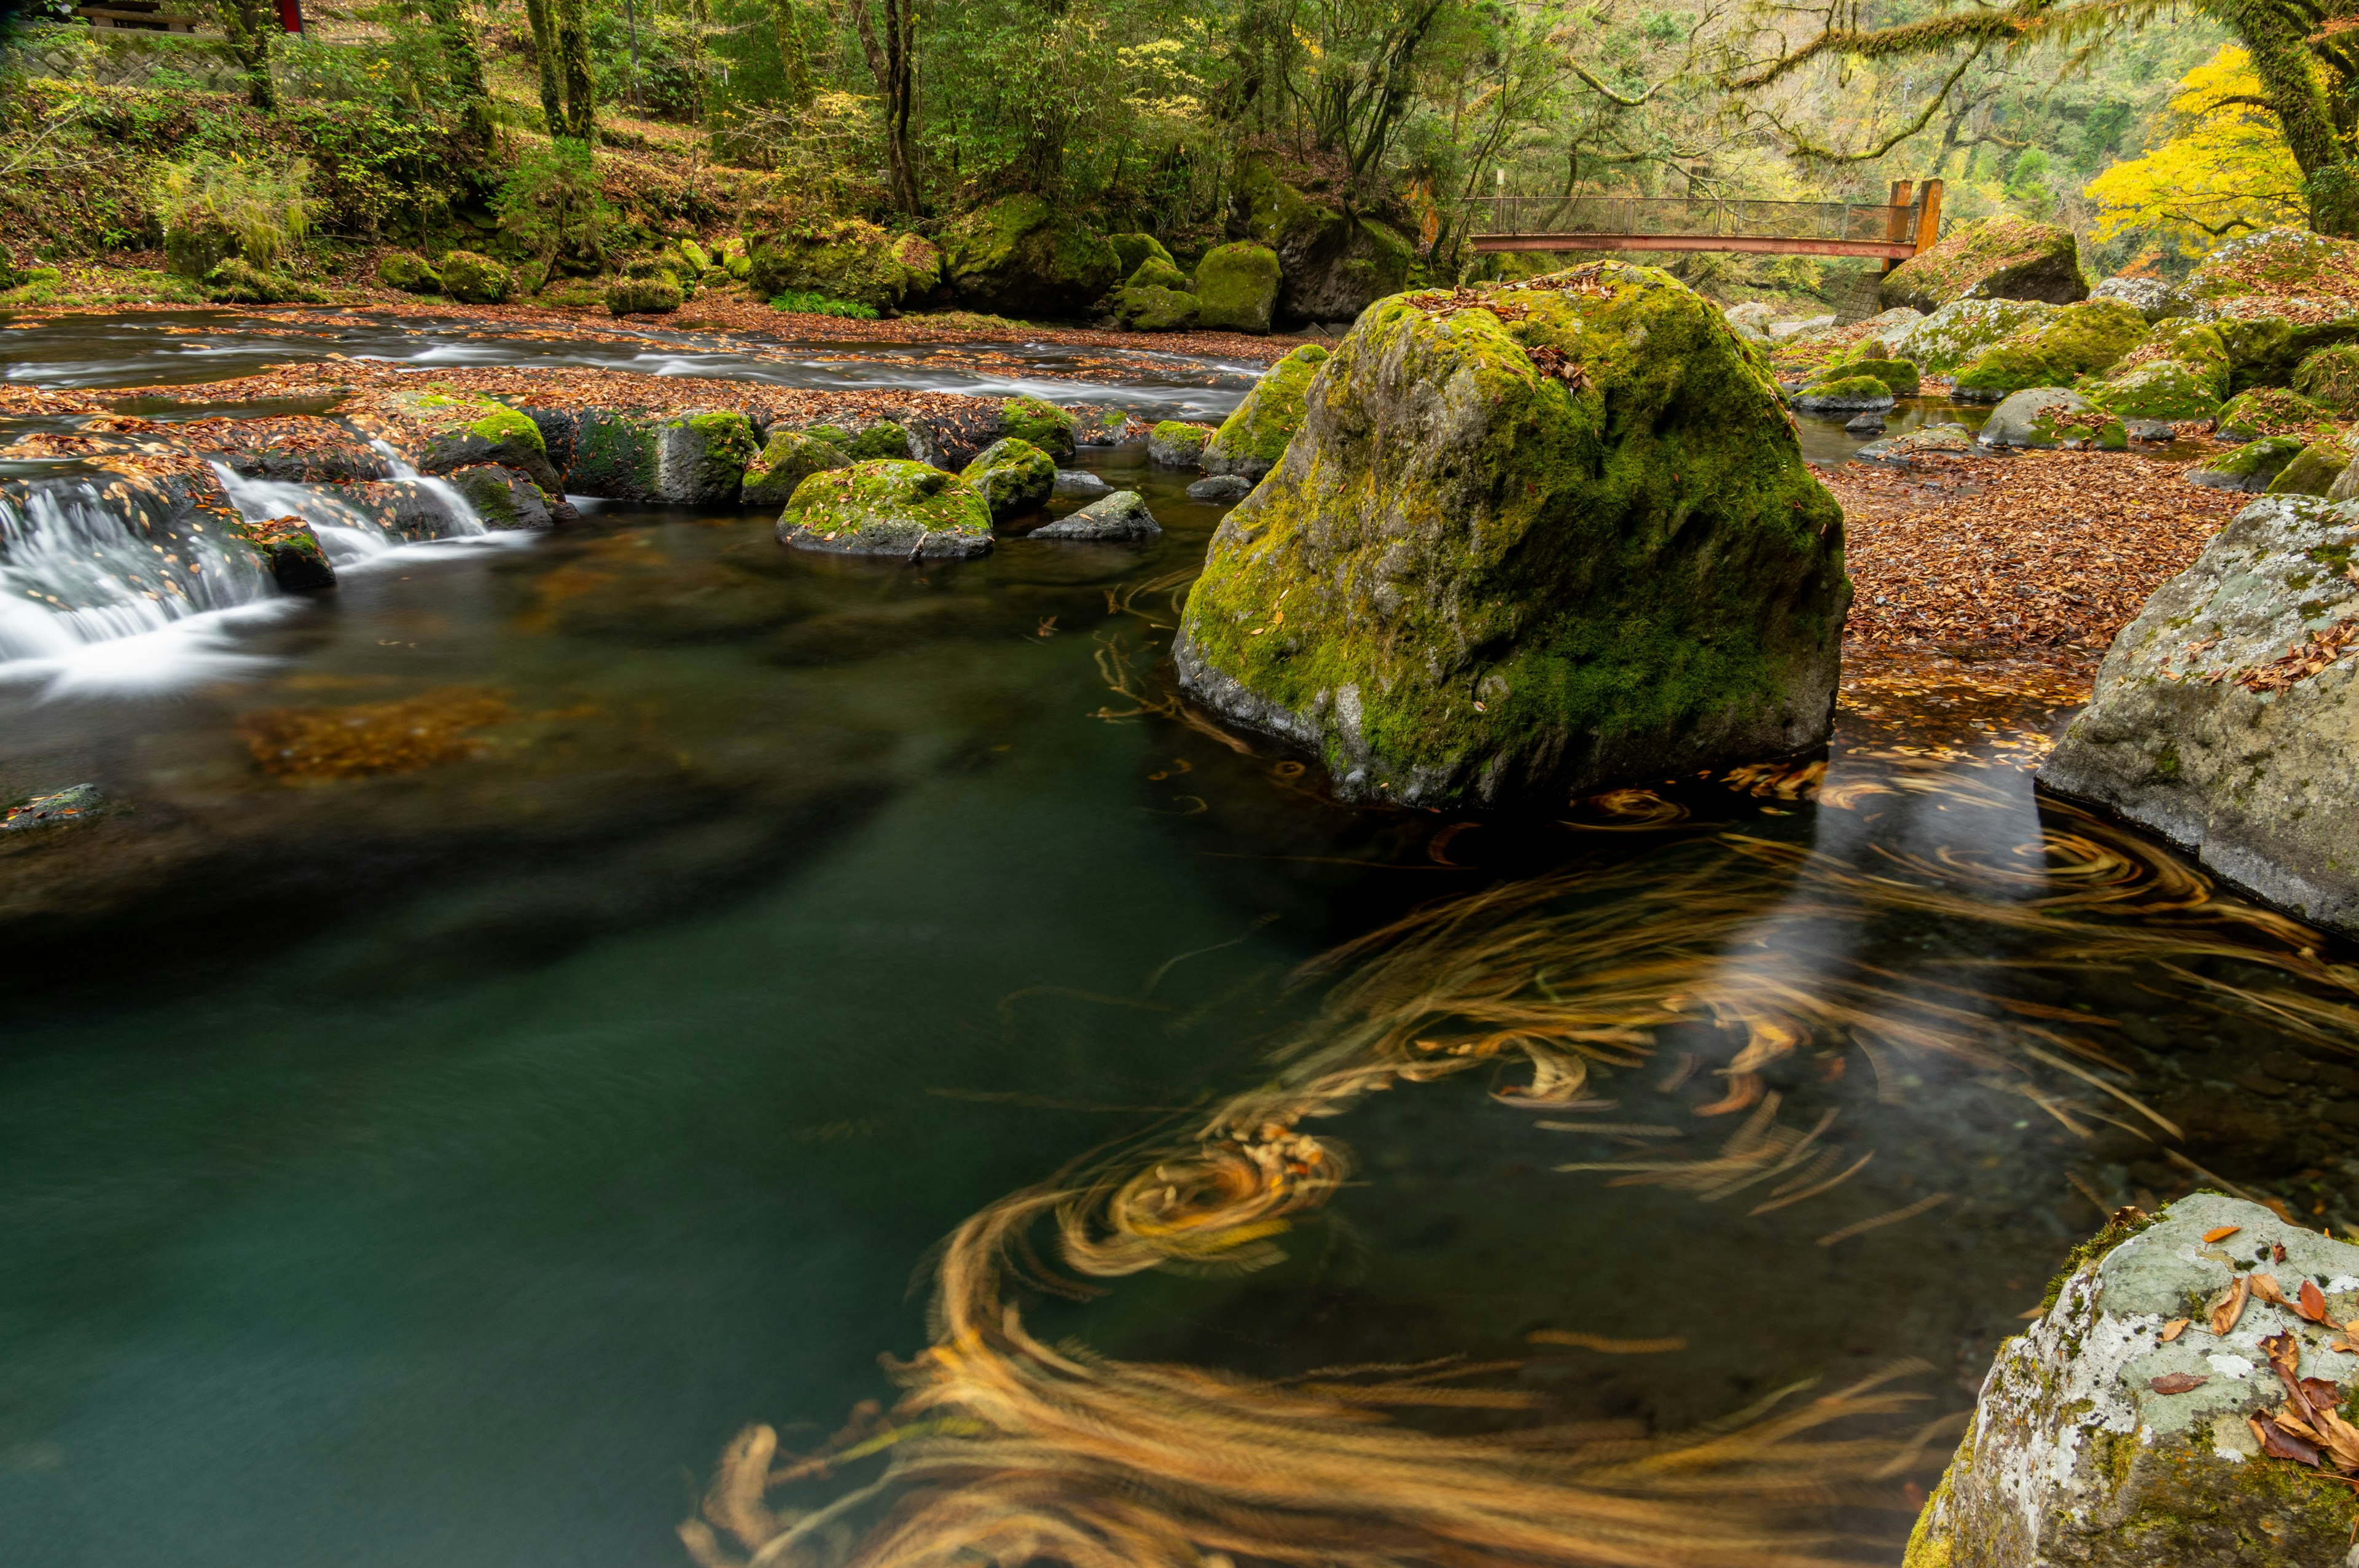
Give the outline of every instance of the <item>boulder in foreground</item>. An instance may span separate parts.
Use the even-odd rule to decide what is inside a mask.
[[[2195,851],[2206,867],[2315,924],[2359,935],[2359,504],[2276,494],[2245,506],[2188,570],[2163,586],[2115,640],[2098,674],[2093,699],[2038,772],[2041,784],[2060,794],[2093,803]]]
[[[2074,1257],[2038,1324],[2001,1347],[1953,1462],[1919,1519],[1904,1560],[1906,1568],[2323,1568],[2345,1563],[2355,1514],[2352,1489],[2318,1466],[2263,1452],[2317,1448],[2282,1423],[2288,1408],[2331,1426],[2299,1402],[2338,1404],[2359,1372],[2359,1355],[2329,1349],[2359,1310],[2359,1249],[2285,1222],[2257,1205],[2201,1192],[2172,1205],[2155,1221],[2127,1210]],[[2307,1292],[2326,1320],[2311,1321],[2298,1310]]]
[[[1303,420],[1310,382],[1331,355],[1326,348],[1307,343],[1280,359],[1258,380],[1239,406],[1228,416],[1201,450],[1201,466],[1210,474],[1236,474],[1256,481],[1276,466]]]
[[[1732,333],[1710,304],[1661,271],[1604,262],[1492,291],[1398,296],[1373,306],[1321,372],[1284,460],[1220,525],[1173,650],[1184,689],[1231,720],[1292,741],[1319,755],[1344,797],[1415,804],[1486,802],[1802,752],[1828,737],[1849,586],[1843,576],[1841,509],[1810,474],[1763,358]]]
[[[993,549],[990,507],[973,487],[939,469],[908,460],[878,460],[811,474],[796,488],[777,525],[777,538],[790,548],[841,554],[886,556],[909,559],[980,556]]]

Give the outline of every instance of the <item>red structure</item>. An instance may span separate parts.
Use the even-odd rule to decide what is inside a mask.
[[[304,30],[299,0],[277,0],[279,18],[285,32],[290,34],[301,34]]]

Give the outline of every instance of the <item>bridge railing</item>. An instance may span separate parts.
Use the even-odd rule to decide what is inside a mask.
[[[1568,197],[1509,195],[1469,200],[1471,232],[1476,236],[1511,234],[1584,234],[1713,236],[1914,243],[1920,208],[1872,203],[1655,198],[1577,194]]]

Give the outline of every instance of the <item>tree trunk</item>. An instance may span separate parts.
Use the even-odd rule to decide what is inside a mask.
[[[560,39],[566,104],[566,135],[594,146],[596,132],[594,80],[592,74],[582,0],[551,0]]]
[[[2332,106],[2307,36],[2311,28],[2288,7],[2244,0],[2235,4],[2209,8],[2234,31],[2246,49],[2289,150],[2305,176],[2312,229],[2322,234],[2359,238],[2359,168],[2353,167],[2352,151],[2338,135]]]
[[[870,14],[868,0],[853,0],[853,19],[868,66],[886,104],[888,164],[897,204],[913,217],[920,211],[920,201],[908,140],[914,91],[914,62],[917,22],[912,0],[881,0],[886,32],[881,47]]]
[[[797,0],[774,0],[773,20],[775,38],[790,101],[797,109],[809,107],[815,92],[803,36],[802,18]]]
[[[553,137],[564,135],[567,132],[560,72],[561,48],[551,12],[551,0],[525,0],[538,69],[539,92],[547,134]]]
[[[227,41],[245,70],[247,95],[252,107],[267,114],[276,111],[275,85],[270,70],[270,51],[274,38],[281,29],[274,0],[222,0],[219,9]]]
[[[462,125],[467,138],[479,146],[489,142],[492,121],[481,53],[473,22],[467,9],[467,0],[424,0],[424,10],[434,26],[452,81],[461,95]]]

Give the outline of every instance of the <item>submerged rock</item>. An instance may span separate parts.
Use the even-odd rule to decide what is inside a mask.
[[[912,559],[981,556],[992,550],[991,512],[983,496],[972,485],[939,469],[907,460],[881,460],[813,474],[798,485],[776,528],[781,543],[791,548],[842,554],[887,556]]]
[[[2359,855],[2352,827],[2359,815],[2359,503],[2273,495],[2248,504],[2207,546],[2194,565],[2162,587],[2114,641],[2097,676],[2093,697],[2039,771],[2039,782],[2060,794],[2097,804],[2195,851],[2205,866],[2316,924],[2359,935]]]
[[[2128,434],[2121,420],[2081,395],[2062,387],[2044,386],[2017,391],[2000,401],[1976,438],[1983,446],[2044,449],[2093,447],[2111,450],[2126,449]]]
[[[1037,510],[1047,503],[1058,478],[1055,463],[1045,451],[1020,438],[1009,437],[992,444],[965,467],[959,476],[984,500],[995,522]]]
[[[1905,1568],[2337,1568],[2346,1561],[2355,1515],[2353,1490],[2308,1465],[2264,1454],[2255,1424],[2296,1397],[2277,1372],[2272,1349],[2335,1404],[2359,1370],[2359,1356],[2333,1349],[2343,1321],[2359,1314],[2359,1249],[2286,1222],[2256,1205],[2200,1192],[2149,1220],[2130,1209],[2075,1254],[2038,1324],[2004,1345],[1984,1381],[1970,1427],[1911,1536]],[[2309,1322],[2257,1288],[2264,1276],[2287,1303],[2314,1288],[2330,1324]],[[2212,1317],[2239,1278],[2247,1281],[2241,1309]]]
[[[1878,290],[1886,306],[1906,305],[1930,313],[1962,298],[2006,298],[2067,304],[2086,298],[2090,289],[2081,275],[2076,241],[2071,230],[2063,226],[2000,216],[1959,226],[1883,276]]]
[[[1027,537],[1068,540],[1136,540],[1158,536],[1162,531],[1144,499],[1132,491],[1116,491],[1060,519],[1032,531]]]
[[[1881,413],[1872,411],[1857,415],[1844,425],[1845,432],[1860,435],[1879,435],[1886,427]]]
[[[1090,470],[1059,469],[1051,493],[1060,497],[1103,497],[1111,489],[1106,481]]]
[[[811,432],[799,431],[780,426],[770,428],[760,451],[750,460],[743,475],[739,500],[746,506],[783,505],[804,478],[815,472],[848,467],[857,460],[843,448]]]
[[[1320,367],[1330,359],[1329,350],[1317,344],[1305,344],[1280,359],[1258,380],[1243,403],[1223,423],[1201,451],[1201,464],[1209,474],[1237,474],[1256,481],[1276,466],[1304,418],[1310,386]]]
[[[1972,434],[1962,424],[1947,423],[1929,426],[1869,443],[1854,455],[1857,460],[1903,463],[1919,455],[1958,456],[1981,455]]]
[[[30,797],[0,812],[0,832],[21,832],[63,826],[101,814],[112,804],[96,784],[84,784]]]
[[[1185,493],[1189,499],[1201,502],[1229,503],[1242,500],[1254,487],[1253,481],[1234,473],[1211,476],[1192,482],[1186,487]]]
[[[1420,307],[1415,295],[1382,301],[1364,317],[1321,374],[1303,425],[1278,467],[1223,522],[1190,597],[1174,653],[1183,689],[1216,712],[1315,752],[1345,797],[1416,804],[1486,801],[1799,752],[1828,737],[1845,608],[1841,509],[1810,475],[1760,356],[1730,333],[1714,308],[1661,271],[1602,263],[1486,295],[1503,308]]]
[[[1189,422],[1166,420],[1153,427],[1148,435],[1148,454],[1151,462],[1169,467],[1190,468],[1199,466],[1205,448],[1216,432],[1212,427]]]

